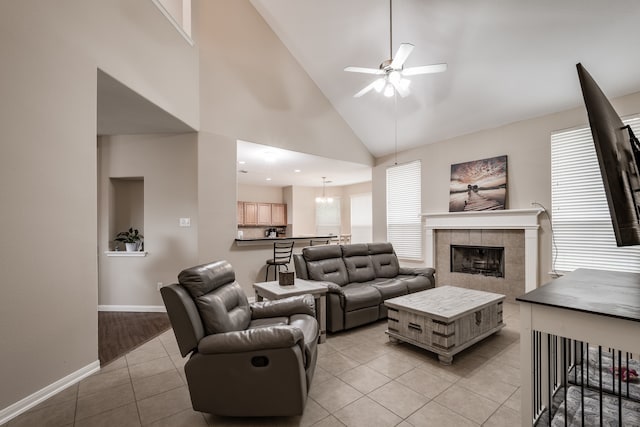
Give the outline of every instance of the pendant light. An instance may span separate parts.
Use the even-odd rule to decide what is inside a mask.
[[[323,185],[322,190],[322,197],[316,197],[316,199],[315,199],[317,203],[329,203],[327,204],[333,203],[333,198],[331,197],[326,197],[325,191],[326,189],[326,183],[332,181],[326,181],[326,177],[322,177],[322,181]]]

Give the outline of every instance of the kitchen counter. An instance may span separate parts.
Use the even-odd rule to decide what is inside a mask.
[[[305,246],[309,245],[310,240],[335,240],[339,237],[336,235],[311,235],[307,236],[278,237],[272,238],[268,237],[258,238],[251,238],[235,239],[236,246],[241,246],[270,245],[274,242],[281,241],[293,241],[297,244],[299,243]]]

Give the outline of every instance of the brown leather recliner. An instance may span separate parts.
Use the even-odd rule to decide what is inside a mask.
[[[224,416],[285,416],[303,414],[308,390],[315,370],[319,329],[315,316],[314,298],[309,294],[283,299],[249,304],[246,296],[237,282],[231,265],[226,261],[218,261],[183,270],[178,277],[180,282],[160,289],[182,356],[191,355],[184,367],[194,410]]]

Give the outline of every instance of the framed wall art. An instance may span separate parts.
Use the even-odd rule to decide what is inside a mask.
[[[451,165],[450,193],[449,212],[495,210],[505,209],[507,190],[507,155]]]

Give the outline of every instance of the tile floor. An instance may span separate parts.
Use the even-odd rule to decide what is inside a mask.
[[[320,345],[317,367],[304,415],[300,417],[256,419],[223,418],[192,411],[182,367],[186,359],[181,358],[171,330],[116,360],[98,372],[7,423],[5,427],[24,426],[215,426],[222,425],[339,426],[515,426],[520,424],[519,361],[519,314],[517,305],[505,303],[504,312],[506,327],[500,332],[458,354],[450,367],[441,365],[434,354],[410,345],[390,343],[385,333],[386,325],[384,321],[329,336],[326,343]]]

